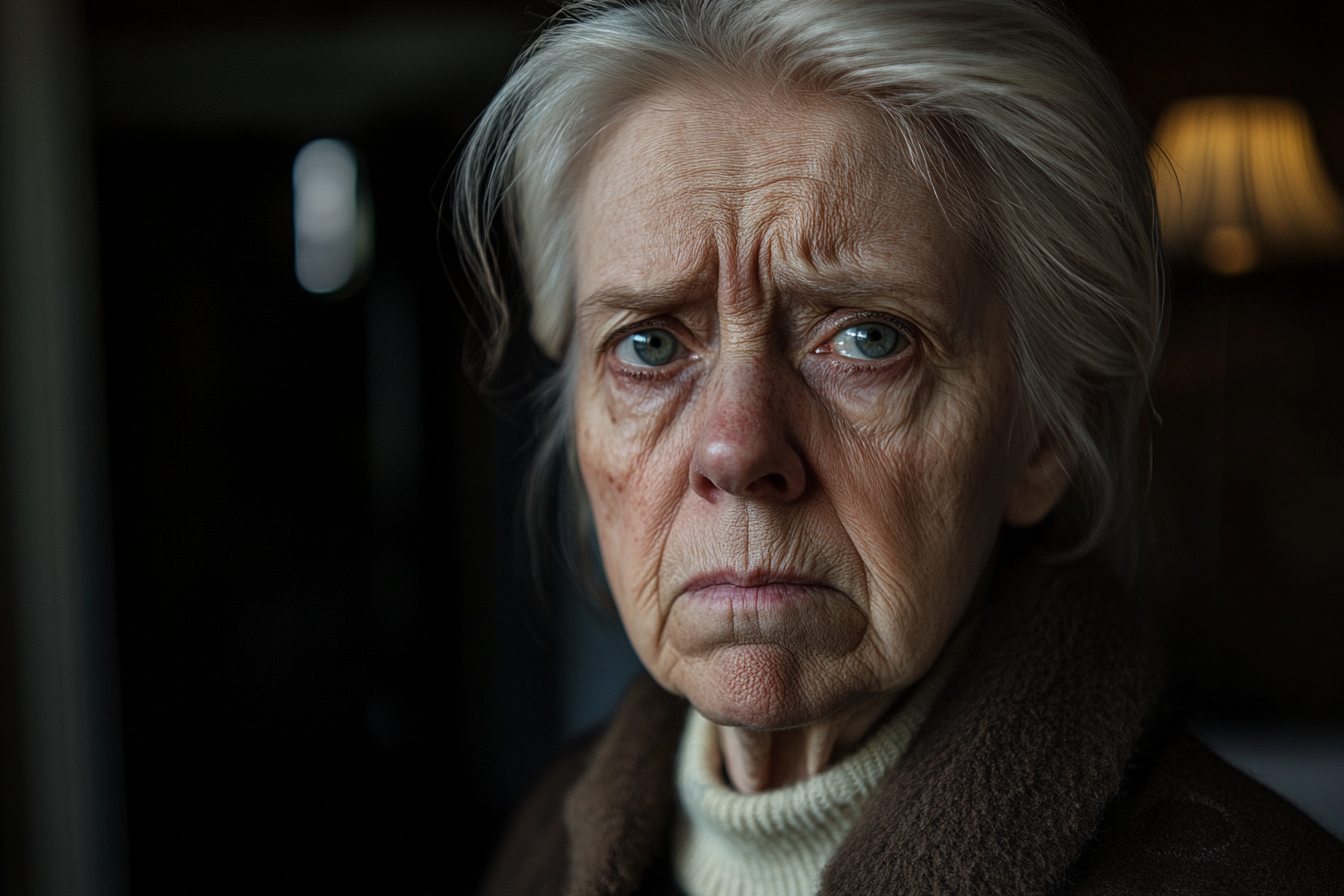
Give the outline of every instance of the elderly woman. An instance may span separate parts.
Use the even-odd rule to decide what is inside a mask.
[[[494,244],[514,246],[536,344],[558,362],[538,469],[559,469],[573,484],[576,546],[594,529],[609,595],[650,678],[634,685],[607,729],[563,756],[522,809],[485,885],[495,894],[1130,893],[1322,893],[1344,887],[1344,847],[1290,806],[1229,768],[1166,720],[1126,589],[1135,572],[1136,450],[1164,322],[1154,215],[1142,141],[1110,75],[1086,42],[1041,6],[1007,0],[593,0],[571,4],[532,46],[480,123],[459,168],[459,233],[502,341],[510,308]]]

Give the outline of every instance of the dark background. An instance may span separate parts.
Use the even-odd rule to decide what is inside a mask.
[[[552,7],[540,3],[87,0],[92,89],[129,888],[132,893],[469,893],[508,811],[562,737],[598,717],[629,670],[628,657],[579,656],[570,643],[601,628],[563,600],[530,604],[512,526],[527,414],[488,408],[461,373],[467,322],[454,296],[455,262],[439,256],[439,204],[446,164],[518,50]],[[1152,502],[1158,535],[1147,598],[1172,662],[1175,701],[1195,721],[1344,724],[1344,411],[1339,339],[1344,327],[1344,265],[1326,264],[1228,279],[1177,269],[1170,348],[1154,396],[1159,414]],[[1079,0],[1069,5],[1117,71],[1138,115],[1150,125],[1170,100],[1209,92],[1293,95],[1307,105],[1334,182],[1344,182],[1344,4]],[[294,279],[290,168],[297,149],[318,136],[345,139],[360,152],[374,200],[377,246],[367,285],[335,301],[305,294]]]

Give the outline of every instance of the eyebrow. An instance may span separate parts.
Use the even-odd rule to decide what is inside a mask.
[[[792,271],[784,271],[774,278],[777,291],[784,296],[821,297],[834,301],[868,300],[895,296],[925,302],[932,300],[931,290],[923,283],[898,279],[878,279],[840,275],[805,276]]]
[[[775,278],[775,291],[782,296],[799,298],[822,297],[832,301],[865,300],[894,296],[928,301],[927,290],[897,281],[875,281],[833,277],[811,278],[786,275]],[[709,298],[708,291],[695,281],[680,281],[637,288],[623,287],[596,291],[578,302],[578,308],[590,307],[596,310],[656,310]]]
[[[954,294],[951,302],[941,300],[928,285],[916,282],[833,275],[807,276],[786,270],[773,279],[774,292],[787,301],[839,307],[897,300],[918,310],[937,331],[947,333],[961,313]],[[581,319],[600,318],[616,312],[631,312],[640,316],[654,316],[715,298],[716,286],[710,286],[697,277],[641,287],[621,287],[599,290],[578,301],[575,314]]]
[[[696,288],[692,283],[675,282],[640,288],[620,288],[600,290],[578,301],[577,308],[581,315],[586,309],[594,312],[624,310],[643,311],[665,310],[670,307],[685,304],[696,299],[696,292],[701,293],[700,298],[705,298],[704,291]]]
[[[643,287],[620,287],[598,290],[579,300],[575,308],[576,322],[582,328],[590,324],[597,325],[614,315],[622,312],[639,317],[654,317],[674,312],[693,304],[702,304],[713,298],[712,288],[707,290],[703,280],[688,279]]]
[[[825,278],[818,279],[785,277],[777,279],[776,288],[778,293],[787,297],[796,297],[808,300],[823,299],[832,304],[848,304],[893,296],[905,296],[913,293],[902,284],[889,282],[884,283],[856,280]]]
[[[860,305],[894,299],[915,309],[928,318],[928,323],[944,334],[954,328],[963,311],[958,290],[954,284],[946,293],[925,282],[897,279],[879,280],[863,277],[824,275],[818,277],[800,276],[793,272],[783,272],[775,281],[777,291],[782,295],[799,300],[817,302],[839,306],[855,304]]]

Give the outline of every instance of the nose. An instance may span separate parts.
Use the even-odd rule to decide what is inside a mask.
[[[698,438],[691,465],[691,485],[699,496],[711,501],[725,494],[750,499],[789,502],[799,498],[806,486],[805,464],[790,437],[789,408],[794,406],[782,392],[782,374],[757,358],[725,368],[704,399],[708,404],[704,426]]]

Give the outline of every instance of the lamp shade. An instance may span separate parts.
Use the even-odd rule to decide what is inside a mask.
[[[1197,258],[1217,273],[1233,275],[1266,265],[1333,258],[1344,254],[1344,208],[1329,179],[1316,146],[1304,107],[1292,99],[1244,96],[1190,98],[1173,104],[1160,118],[1153,136],[1152,163],[1164,244],[1172,259]]]

